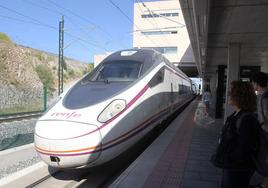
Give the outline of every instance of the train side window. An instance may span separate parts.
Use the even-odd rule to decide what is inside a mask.
[[[151,88],[163,82],[164,80],[164,72],[165,72],[163,68],[159,70],[149,82],[149,87],[151,87]]]
[[[191,89],[188,85],[187,87],[187,93],[190,93],[191,91]]]
[[[189,86],[184,86],[186,85],[179,84],[179,94],[186,94],[190,92],[191,90]]]
[[[184,94],[184,85],[180,84],[179,85],[179,94]]]

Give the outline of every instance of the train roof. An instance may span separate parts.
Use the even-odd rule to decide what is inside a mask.
[[[103,63],[115,61],[133,61],[142,62],[143,64],[143,72],[145,72],[150,68],[158,65],[161,61],[162,55],[158,52],[154,50],[148,49],[140,49],[132,48],[134,49],[130,49],[122,50],[118,51],[110,55],[101,62]],[[161,59],[160,61],[157,59]]]
[[[112,54],[105,58],[102,62],[103,63],[115,61],[127,61],[127,60],[131,61],[135,61],[142,62],[143,64],[143,72],[145,72],[149,69],[156,66],[162,62],[164,61],[166,64],[179,72],[186,78],[189,78],[181,70],[167,60],[164,55],[160,53],[155,50],[151,49],[142,49],[134,48],[132,49],[127,49],[118,51]]]
[[[106,58],[103,61],[103,62],[119,60],[133,60],[148,63],[152,63],[152,59],[151,57],[156,53],[157,53],[156,51],[149,49],[137,49],[133,48],[135,49],[131,49],[121,50],[116,52],[110,55]]]

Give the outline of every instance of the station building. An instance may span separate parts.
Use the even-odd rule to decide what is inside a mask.
[[[179,1],[175,0],[164,0],[160,1],[142,2],[137,1],[134,3],[133,34],[133,48],[147,48],[156,50],[165,55],[168,60],[177,66],[182,70],[190,77],[197,77],[198,74],[194,57],[183,15],[181,10]],[[112,53],[108,53],[104,54],[94,55],[94,66],[96,66],[106,57]]]
[[[187,30],[182,12],[179,1],[175,0],[167,0],[163,1],[141,2],[137,1],[134,5],[134,14],[133,37],[133,48],[147,48],[156,50],[165,55],[168,60],[174,64],[178,66],[189,76],[196,77],[197,75],[197,71],[195,62]]]
[[[203,83],[204,87],[209,87],[212,93],[214,103],[213,105],[216,118],[226,118],[232,110],[227,104],[227,94],[230,83],[234,80],[238,80],[249,81],[253,73],[259,71],[268,72],[268,27],[267,23],[268,13],[268,7],[266,2],[260,0],[252,1],[240,0],[236,1],[228,0],[224,1],[218,0],[179,0],[191,42],[195,58],[199,76],[203,79]]]

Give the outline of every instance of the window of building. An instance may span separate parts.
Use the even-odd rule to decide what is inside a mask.
[[[149,18],[164,17],[174,17],[179,16],[179,13],[162,13],[158,14],[154,13],[152,14],[142,14],[141,17],[144,18]]]
[[[147,32],[141,32],[142,34],[147,35],[157,35],[172,34],[176,34],[179,32],[175,31],[149,31]]]
[[[171,13],[171,16],[179,16],[179,13]]]
[[[164,53],[167,54],[176,54],[177,52],[177,47],[168,47],[167,49],[166,47]]]
[[[143,47],[146,49],[153,49],[163,54],[177,54],[177,47]]]

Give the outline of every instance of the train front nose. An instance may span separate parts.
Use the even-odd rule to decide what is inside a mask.
[[[50,166],[61,168],[73,168],[93,165],[101,155],[101,135],[96,125],[80,123],[76,122],[60,121],[38,121],[35,128],[35,147],[42,160]]]

